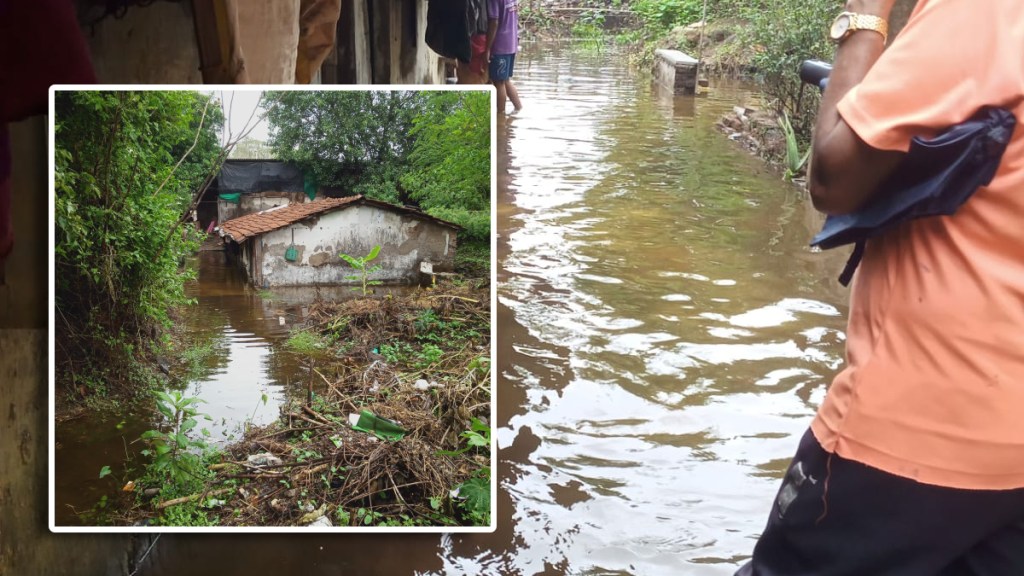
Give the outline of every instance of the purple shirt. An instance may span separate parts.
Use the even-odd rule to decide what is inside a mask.
[[[487,0],[488,20],[498,20],[498,27],[491,50],[491,54],[498,55],[515,54],[518,49],[518,33],[517,0]]]

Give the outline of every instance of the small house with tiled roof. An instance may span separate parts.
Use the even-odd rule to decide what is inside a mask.
[[[225,221],[216,229],[229,251],[238,258],[253,283],[260,287],[331,285],[358,283],[346,277],[357,273],[338,255],[342,253],[355,257],[366,256],[376,245],[381,247],[379,256],[369,264],[382,266],[370,279],[390,283],[417,282],[422,264],[427,263],[435,272],[453,269],[458,226],[410,207],[394,205],[360,196],[339,198],[324,198],[309,202],[280,206]]]

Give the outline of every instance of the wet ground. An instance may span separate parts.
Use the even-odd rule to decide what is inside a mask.
[[[306,288],[255,289],[247,283],[243,272],[220,251],[202,251],[187,265],[197,272],[197,278],[186,285],[187,296],[196,300],[195,305],[185,309],[178,321],[185,327],[183,333],[193,347],[207,350],[191,370],[176,365],[171,373],[182,385],[184,395],[201,398],[200,412],[211,417],[200,425],[211,433],[208,440],[219,445],[240,437],[246,422],[259,427],[278,419],[280,406],[290,398],[303,397],[309,373],[301,358],[283,347],[291,329],[303,323],[318,290]],[[124,472],[126,461],[143,462],[138,453],[145,447],[135,440],[145,431],[155,427],[154,414],[125,413],[115,418],[87,411],[57,427],[55,462],[56,524],[61,525],[95,525],[95,519],[80,517],[80,513],[90,511],[104,495],[112,497],[132,475]],[[357,296],[349,287],[320,288],[320,297],[339,301]],[[408,287],[376,287],[380,292],[405,293]],[[98,478],[101,467],[110,466],[113,472],[108,478]]]
[[[846,294],[834,280],[845,254],[812,254],[806,244],[820,222],[800,192],[713,129],[722,112],[754,99],[741,86],[713,85],[709,96],[696,99],[660,97],[645,78],[629,70],[622,55],[592,48],[546,45],[525,50],[517,61],[516,79],[527,108],[499,123],[499,195],[498,442],[500,446],[498,532],[489,535],[259,536],[166,535],[154,550],[144,574],[210,573],[395,574],[730,574],[753,547],[785,465],[841,362]]]

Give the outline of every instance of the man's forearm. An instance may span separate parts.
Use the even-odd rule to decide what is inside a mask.
[[[813,165],[810,177],[811,198],[818,209],[830,213],[847,213],[857,210],[868,200],[886,176],[890,174],[902,157],[902,153],[877,150],[863,142],[839,114],[837,106],[850,90],[861,82],[882,53],[885,44],[882,35],[871,31],[859,31],[844,40],[837,51],[833,70],[823,97],[814,133]],[[848,11],[879,16],[887,20],[894,0],[852,0],[846,4]]]
[[[487,34],[486,49],[488,53],[491,51],[494,41],[496,37],[498,26],[498,20],[488,20],[488,27]]]

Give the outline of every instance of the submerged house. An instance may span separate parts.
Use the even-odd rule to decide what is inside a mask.
[[[418,281],[422,264],[428,263],[434,271],[452,270],[454,263],[458,226],[409,207],[398,206],[360,196],[324,198],[309,202],[285,205],[246,215],[223,222],[217,229],[229,252],[237,257],[253,284],[261,287],[354,284],[359,282],[345,278],[357,273],[338,255],[342,253],[358,258],[365,256],[376,246],[381,246],[379,256],[369,264],[382,266],[370,279],[393,283]]]

